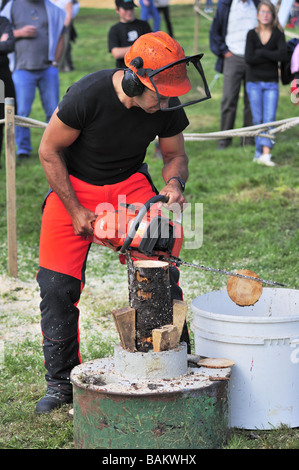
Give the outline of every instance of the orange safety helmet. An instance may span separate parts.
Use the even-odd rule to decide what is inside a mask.
[[[137,75],[142,84],[153,91],[157,91],[154,86],[152,81],[149,76],[149,73],[162,68],[166,66],[173,65],[172,67],[168,67],[157,74],[155,81],[159,94],[168,97],[175,97],[183,95],[189,92],[191,88],[191,84],[187,74],[186,62],[175,64],[186,58],[183,49],[178,42],[162,31],[144,34],[137,39],[126,54],[124,59],[125,65]]]

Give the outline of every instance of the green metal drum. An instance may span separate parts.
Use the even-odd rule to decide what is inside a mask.
[[[115,373],[113,359],[104,358],[82,364],[73,369],[71,376],[74,394],[73,408],[74,428],[74,446],[78,449],[193,449],[218,448],[226,444],[229,433],[227,387],[230,369],[220,370],[201,368],[188,369],[189,373],[175,379],[147,380],[129,380]]]

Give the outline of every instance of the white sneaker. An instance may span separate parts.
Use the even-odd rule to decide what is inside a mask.
[[[258,164],[263,164],[267,166],[275,166],[275,164],[272,160],[271,162],[271,154],[263,154],[257,159],[256,160]]]

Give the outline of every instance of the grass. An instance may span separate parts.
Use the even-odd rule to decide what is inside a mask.
[[[299,131],[298,127],[278,134],[274,154],[277,165],[274,169],[252,164],[253,147],[242,147],[236,137],[231,147],[220,153],[216,151],[216,141],[185,142],[190,161],[190,176],[186,189],[186,196],[194,209],[198,203],[203,205],[203,245],[194,249],[182,248],[181,258],[217,268],[234,269],[240,268],[252,269],[262,277],[285,283],[294,288],[299,289],[297,275],[299,235],[298,226],[299,192]],[[18,255],[19,279],[9,281],[7,274],[6,210],[5,201],[5,173],[2,168],[0,175],[0,191],[3,196],[0,201],[0,235],[2,254],[0,258],[1,280],[0,300],[2,307],[0,311],[0,449],[69,449],[73,447],[72,421],[67,412],[68,407],[46,416],[36,417],[34,411],[36,403],[44,391],[44,370],[40,335],[36,328],[39,322],[38,295],[35,279],[38,263],[38,243],[41,214],[40,207],[47,189],[47,184],[38,160],[37,152],[42,130],[32,129],[32,139],[34,150],[30,159],[17,167]],[[81,353],[83,361],[111,355],[115,336],[111,329],[111,310],[127,304],[127,288],[126,271],[119,264],[113,252],[93,245],[87,270],[87,284],[81,299]],[[113,10],[82,9],[76,21],[78,39],[73,48],[75,71],[61,75],[61,97],[71,84],[84,75],[100,68],[114,68],[114,62],[107,50],[107,34],[109,28],[117,19]],[[299,449],[299,430],[283,427],[269,431],[247,431],[234,429],[226,449]],[[186,132],[213,132],[219,130],[220,104],[223,77],[218,77],[212,89],[212,99],[187,109],[190,125]],[[196,296],[225,286],[226,277],[182,267],[181,283],[188,303]],[[193,54],[194,15],[192,6],[175,6],[170,7],[176,39],[183,44],[186,54]],[[199,50],[204,53],[203,65],[209,84],[215,76],[215,57],[209,52],[208,37],[209,21],[200,17]],[[296,116],[299,110],[290,102],[289,87],[282,87],[276,120]],[[150,145],[147,158],[151,173],[158,187],[162,188],[161,161],[154,156],[154,146]],[[44,113],[37,95],[31,117],[44,122]],[[240,104],[235,127],[242,127]]]

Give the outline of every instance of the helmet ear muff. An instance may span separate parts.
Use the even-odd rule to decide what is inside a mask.
[[[124,92],[127,96],[132,97],[138,96],[142,94],[144,90],[144,86],[137,76],[132,70],[128,69],[129,70],[125,70],[124,76],[122,80],[122,88]]]
[[[126,69],[124,75],[122,82],[122,87],[125,94],[130,97],[138,96],[142,94],[144,90],[144,86],[134,71],[130,69]],[[137,57],[131,61],[130,64],[137,69],[142,69],[143,65],[143,61],[141,57]]]
[[[124,93],[131,98],[134,96],[138,96],[143,94],[144,86],[141,82],[137,76],[133,71],[134,70],[127,69],[129,70],[125,70],[125,73],[121,83]]]

